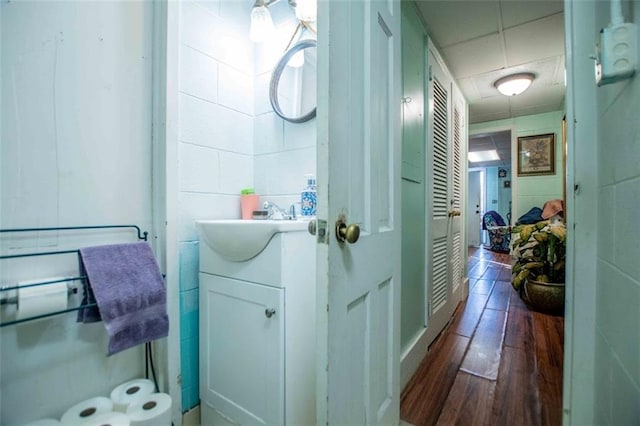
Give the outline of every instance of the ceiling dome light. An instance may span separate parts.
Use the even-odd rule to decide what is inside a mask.
[[[502,77],[494,82],[494,86],[501,93],[506,96],[516,96],[528,89],[535,77],[534,73],[520,73]]]

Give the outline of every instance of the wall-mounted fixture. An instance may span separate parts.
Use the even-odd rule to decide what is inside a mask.
[[[255,0],[251,13],[250,39],[254,42],[263,42],[268,38],[274,27],[270,12],[267,8],[280,0]],[[317,0],[288,0],[289,5],[293,8],[297,19],[303,23],[314,22],[317,18]]]
[[[494,82],[494,87],[501,93],[506,96],[515,96],[520,94],[529,88],[535,77],[534,73],[520,73],[506,76],[499,79]]]
[[[597,86],[600,86],[617,82],[634,76],[638,65],[637,29],[637,25],[633,23],[625,21],[622,11],[622,4],[621,0],[610,0],[611,20],[607,27],[601,29],[599,36],[599,42],[596,46],[596,54],[592,57],[596,62],[595,77]]]

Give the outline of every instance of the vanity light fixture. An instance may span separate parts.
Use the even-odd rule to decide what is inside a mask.
[[[534,73],[519,73],[500,78],[494,82],[494,87],[501,93],[506,96],[516,96],[528,89],[535,77]]]
[[[270,12],[268,7],[281,0],[255,0],[254,4],[251,10],[250,40],[254,42],[262,42],[266,40],[273,31],[274,27]],[[294,9],[296,18],[307,27],[306,23],[313,22],[317,19],[317,0],[288,0],[289,6]]]

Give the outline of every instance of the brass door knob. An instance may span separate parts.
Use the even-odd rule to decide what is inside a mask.
[[[360,229],[358,224],[351,224],[347,226],[342,220],[338,220],[336,224],[336,237],[338,241],[342,243],[346,241],[351,244],[353,244],[358,241],[360,233]]]

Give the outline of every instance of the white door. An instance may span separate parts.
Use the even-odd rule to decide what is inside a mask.
[[[456,276],[461,275],[461,259],[459,255],[460,243],[460,220],[458,214],[461,210],[460,196],[461,192],[461,182],[460,145],[456,145],[456,122],[460,124],[460,118],[452,107],[452,88],[451,81],[429,43],[428,53],[429,79],[427,87],[429,103],[427,149],[428,174],[427,219],[428,227],[427,258],[427,341],[431,342],[438,336],[449,320],[455,307],[454,298],[454,284],[460,284]]]
[[[479,247],[481,240],[481,226],[482,208],[481,201],[482,197],[481,182],[481,174],[483,173],[479,170],[469,171],[468,188],[468,199],[467,224],[468,246]]]
[[[400,9],[399,1],[343,1],[319,2],[318,61],[318,198],[318,331],[319,335],[318,366],[318,424],[397,424],[399,420],[400,314],[400,200],[401,142]],[[346,237],[354,239],[359,226],[359,239],[353,243],[337,241],[336,222],[342,218],[348,227]]]

